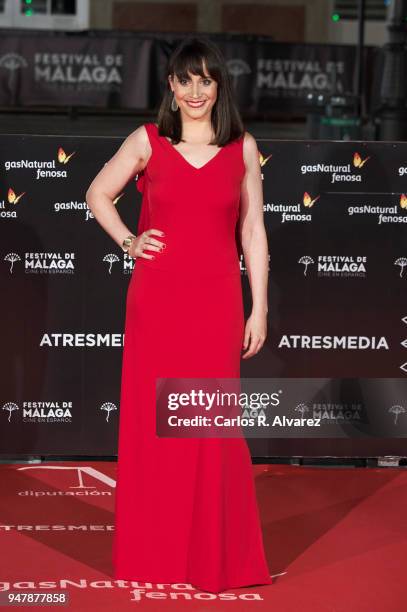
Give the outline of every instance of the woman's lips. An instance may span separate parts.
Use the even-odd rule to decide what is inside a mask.
[[[205,104],[205,100],[200,102],[194,101],[196,102],[190,101],[186,101],[189,106],[196,108],[203,106]]]

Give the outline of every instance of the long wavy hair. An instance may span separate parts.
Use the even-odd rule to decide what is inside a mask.
[[[211,120],[214,137],[210,144],[215,144],[219,146],[223,146],[234,140],[244,136],[244,126],[233,96],[233,91],[231,82],[224,57],[219,48],[209,38],[198,36],[188,36],[172,51],[167,64],[166,75],[175,75],[180,79],[190,79],[188,72],[205,78],[203,61],[211,78],[217,82],[217,98],[211,110]],[[180,110],[175,111],[171,110],[171,103],[173,94],[167,78],[165,92],[158,111],[157,120],[159,134],[170,138],[173,144],[178,144],[182,139],[182,122]]]

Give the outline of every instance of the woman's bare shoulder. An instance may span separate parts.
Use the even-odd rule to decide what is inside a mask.
[[[126,137],[126,141],[130,139],[134,142],[138,141],[142,142],[146,142],[148,139],[148,135],[147,131],[146,124],[141,124]]]
[[[250,132],[246,131],[244,132],[243,149],[243,155],[246,166],[250,166],[252,164],[258,164],[259,154],[256,140]]]
[[[126,149],[132,152],[132,154],[141,159],[147,161],[150,156],[151,152],[151,147],[146,126],[143,124],[138,126],[135,130],[128,135],[123,144]]]
[[[254,137],[250,132],[246,131],[244,133],[244,146],[250,149],[252,147],[257,147],[256,139]]]

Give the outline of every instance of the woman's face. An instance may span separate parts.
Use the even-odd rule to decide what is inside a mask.
[[[204,63],[203,65],[205,77],[188,73],[189,79],[179,79],[175,74],[173,79],[169,76],[169,83],[181,112],[192,119],[202,118],[204,116],[211,113],[211,110],[216,101],[217,95],[217,82],[209,76]]]

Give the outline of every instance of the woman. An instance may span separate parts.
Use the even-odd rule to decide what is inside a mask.
[[[218,48],[206,38],[185,38],[173,53],[168,62],[168,85],[158,115],[158,124],[146,123],[131,133],[93,181],[87,193],[87,201],[98,222],[135,262],[127,295],[121,393],[116,502],[116,519],[113,556],[115,578],[154,583],[188,583],[209,593],[256,584],[272,584],[265,559],[249,450],[245,438],[165,438],[156,436],[155,384],[157,378],[240,378],[240,359],[256,355],[266,338],[268,253],[263,217],[263,203],[259,156],[255,140],[244,128],[233,100],[225,62]],[[136,236],[123,224],[112,202],[128,181],[137,174],[137,187],[143,193],[142,208]],[[235,230],[242,247],[251,286],[253,309],[245,325],[239,259]]]

